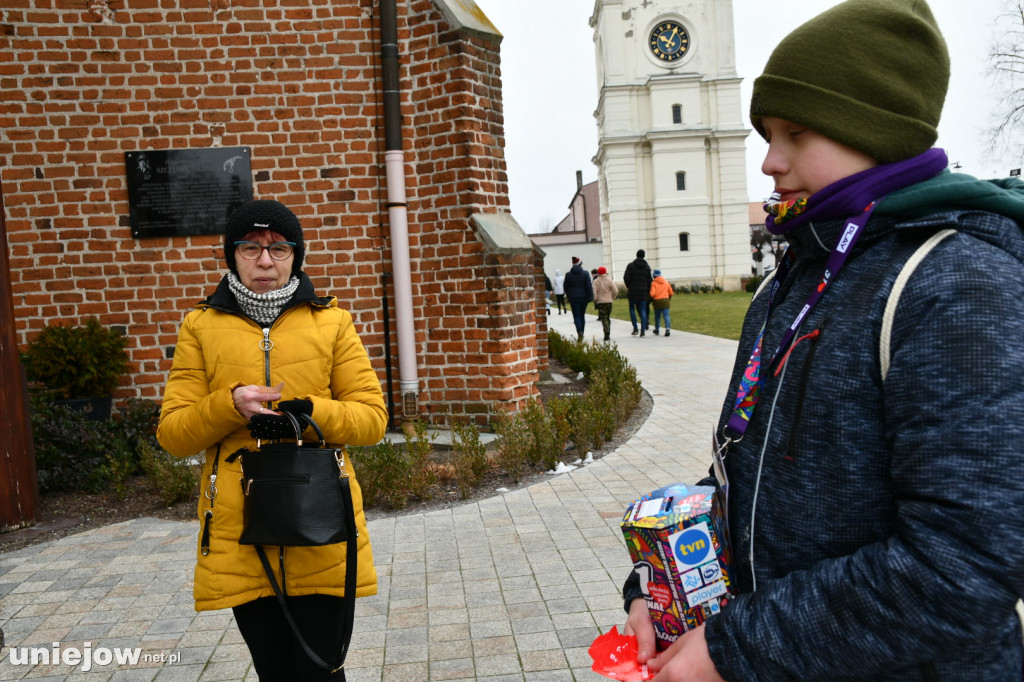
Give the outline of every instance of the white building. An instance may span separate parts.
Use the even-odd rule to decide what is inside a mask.
[[[661,269],[671,282],[702,281],[735,290],[750,272],[750,255],[744,141],[748,133],[735,64],[732,0],[597,0],[590,22],[594,30],[599,90],[597,117],[599,143],[595,161],[598,171],[604,262],[614,279],[619,279],[638,249],[645,249],[647,262]]]
[[[573,256],[580,258],[585,269],[589,271],[603,265],[604,252],[601,240],[601,226],[599,214],[597,182],[592,182],[584,185],[582,181],[582,172],[577,170],[576,177],[577,190],[568,204],[568,214],[548,233],[537,233],[529,235],[533,243],[544,251],[544,272],[553,280],[557,269],[564,274],[570,269]]]

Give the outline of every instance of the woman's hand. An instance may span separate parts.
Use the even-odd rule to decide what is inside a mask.
[[[704,623],[696,628],[683,634],[669,648],[648,662],[649,669],[658,673],[652,682],[724,682],[709,655],[704,635]]]
[[[273,413],[271,410],[266,409],[263,403],[278,401],[282,396],[281,390],[285,387],[283,382],[273,387],[254,385],[239,386],[232,390],[232,399],[237,412],[248,421],[255,415]]]
[[[630,610],[624,628],[623,633],[627,635],[634,635],[637,639],[637,660],[641,665],[646,663],[655,655],[655,632],[648,608],[644,598],[635,598],[630,605]]]

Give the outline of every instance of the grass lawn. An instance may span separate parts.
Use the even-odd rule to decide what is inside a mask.
[[[752,297],[750,292],[724,292],[703,294],[675,294],[671,300],[670,316],[672,329],[736,340],[739,339],[743,319]],[[612,318],[629,321],[628,303],[627,299],[618,299],[613,303]],[[653,307],[651,313],[651,327],[653,327]],[[589,313],[593,311],[590,305]]]

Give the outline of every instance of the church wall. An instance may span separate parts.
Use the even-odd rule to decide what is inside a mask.
[[[371,0],[295,1],[280,5],[244,0],[162,3],[155,0],[95,0],[74,4],[28,0],[2,14],[0,78],[0,179],[3,183],[18,341],[22,345],[52,321],[80,322],[91,315],[126,332],[132,370],[116,396],[160,398],[182,315],[210,292],[225,272],[221,235],[132,238],[129,224],[124,153],[129,151],[243,146],[251,149],[254,198],[277,198],[295,210],[304,228],[307,254],[304,268],[320,292],[333,294],[350,311],[383,384],[386,374],[383,293],[393,296],[383,168],[383,137],[377,4]],[[547,366],[546,352],[538,356],[535,277],[527,274],[537,264],[532,252],[489,253],[471,224],[471,214],[508,211],[498,44],[492,37],[454,30],[431,0],[399,3],[400,69],[417,351],[420,355],[421,411],[433,421],[466,416],[483,426],[492,402],[516,407],[535,393],[536,374]],[[389,310],[395,405],[400,407],[395,310]]]

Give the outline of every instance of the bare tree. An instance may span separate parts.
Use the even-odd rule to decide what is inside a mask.
[[[994,90],[1001,95],[1000,103],[993,109],[988,150],[1000,156],[1017,160],[1024,159],[1024,0],[1009,0],[1005,11],[996,19],[996,33],[989,55],[989,69]]]
[[[760,263],[763,259],[764,255],[763,248],[765,244],[770,244],[772,236],[762,224],[751,228],[750,239],[750,244],[752,248],[752,257],[755,263]]]

